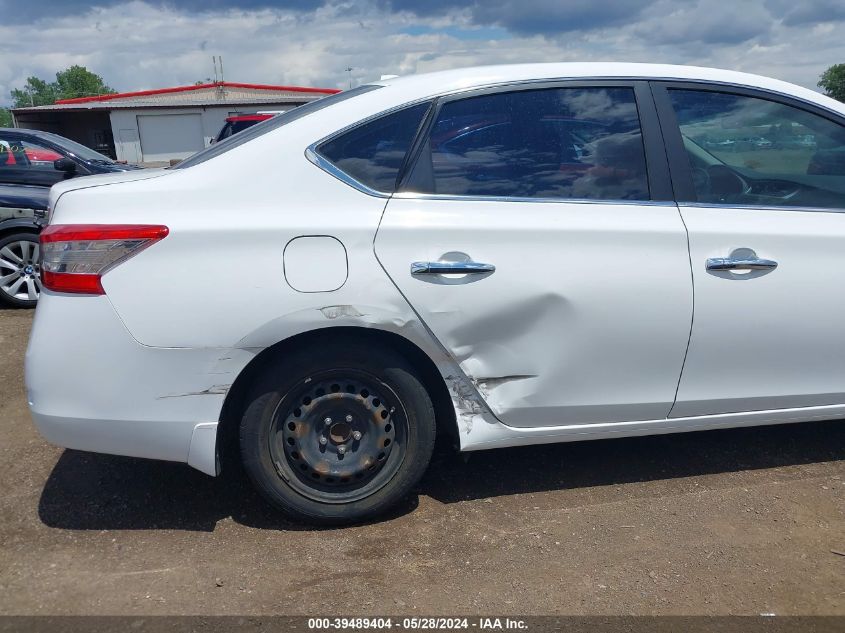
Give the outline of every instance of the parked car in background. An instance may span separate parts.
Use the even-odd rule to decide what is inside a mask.
[[[463,451],[531,444],[845,418],[845,104],[798,86],[744,73],[667,65],[606,64],[532,64],[451,71],[380,81],[309,103],[211,146],[170,170],[100,177],[95,183],[62,182],[51,190],[52,218],[42,237],[45,292],[35,317],[25,365],[28,398],[35,424],[49,441],[69,448],[185,462],[212,476],[240,461],[256,487],[272,505],[311,523],[357,521],[385,511],[411,492],[428,465],[437,431],[451,436]],[[771,127],[815,138],[813,147],[782,149],[744,141]],[[509,478],[505,458],[492,477]],[[691,139],[714,139],[705,148]]]
[[[255,125],[260,122],[267,120],[281,112],[268,111],[253,114],[235,115],[226,118],[224,125],[213,142],[219,142],[233,135],[243,131]]]
[[[31,307],[35,305],[41,290],[38,237],[47,207],[49,189],[55,183],[75,177],[132,170],[135,166],[118,163],[74,141],[51,133],[13,128],[0,128],[0,302],[22,307]]]

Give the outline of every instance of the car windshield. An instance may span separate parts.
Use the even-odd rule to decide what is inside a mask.
[[[231,135],[219,142],[212,145],[205,149],[200,151],[173,167],[173,169],[185,169],[204,162],[287,124],[330,106],[382,87],[378,85],[365,85],[355,88],[315,100],[261,122],[240,133]]]
[[[108,157],[75,141],[47,132],[42,132],[40,136],[81,159],[92,162],[113,164],[114,161]]]

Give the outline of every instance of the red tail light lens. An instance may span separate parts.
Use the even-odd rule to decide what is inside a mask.
[[[105,293],[101,283],[101,275],[169,234],[168,227],[160,225],[50,225],[40,234],[41,250],[41,276],[43,287],[58,292],[101,295]]]

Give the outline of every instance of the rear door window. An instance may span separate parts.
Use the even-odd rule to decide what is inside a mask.
[[[634,91],[626,87],[572,87],[495,93],[445,102],[439,111],[407,186],[409,190],[423,193],[478,197],[573,199],[648,200],[649,193],[644,146]]]

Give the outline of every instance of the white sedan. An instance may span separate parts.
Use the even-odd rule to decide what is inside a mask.
[[[381,513],[410,492],[427,467],[437,433],[451,434],[462,451],[531,444],[839,418],[845,409],[845,105],[799,86],[731,71],[661,65],[584,63],[484,67],[379,81],[304,105],[213,146],[172,168],[72,180],[52,188],[50,225],[42,234],[43,296],[38,305],[26,362],[28,397],[35,424],[50,442],[76,449],[184,462],[212,476],[238,458],[263,496],[289,515],[312,522],[355,521]]]

